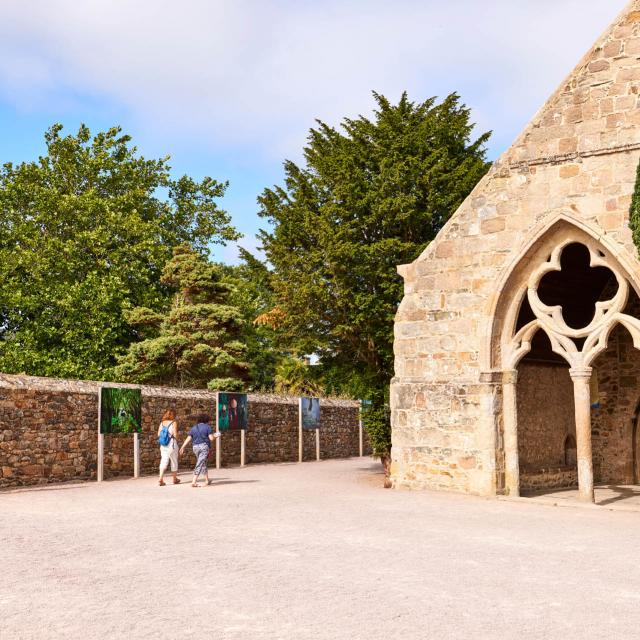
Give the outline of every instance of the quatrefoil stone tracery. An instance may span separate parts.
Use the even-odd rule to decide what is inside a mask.
[[[636,348],[640,348],[640,321],[633,317],[623,313],[629,294],[629,285],[627,280],[603,253],[595,242],[578,242],[589,250],[590,267],[604,267],[611,271],[617,282],[617,291],[610,300],[596,302],[593,318],[586,326],[577,329],[568,326],[563,316],[561,305],[547,306],[538,297],[538,288],[544,276],[553,271],[561,271],[561,259],[563,250],[568,246],[577,242],[574,240],[568,240],[555,248],[547,261],[540,264],[529,276],[526,295],[535,319],[517,331],[506,346],[507,366],[514,370],[521,358],[531,350],[531,341],[538,330],[542,330],[547,334],[554,352],[562,356],[573,370],[587,369],[596,357],[606,348],[609,335],[617,323],[622,324],[631,334]],[[576,345],[576,340],[585,339],[580,350]]]

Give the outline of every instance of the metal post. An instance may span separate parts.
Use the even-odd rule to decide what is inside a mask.
[[[102,388],[100,385],[98,388],[98,440],[97,463],[97,481],[99,482],[103,481],[104,466],[103,462],[104,454],[104,436],[101,432],[101,404]]]
[[[104,466],[104,434],[98,433],[98,447],[97,470],[97,482],[103,482]]]
[[[140,450],[139,433],[135,432],[134,435],[134,478],[140,478]]]
[[[303,460],[303,439],[302,416],[302,398],[299,398],[298,401],[298,461],[300,464]]]
[[[363,435],[362,412],[362,399],[359,402],[359,417],[358,421],[359,437],[359,456],[363,458]]]
[[[320,429],[316,427],[315,431],[316,449],[316,460],[319,461],[320,459]]]
[[[216,437],[215,440],[216,469],[219,470],[221,467],[221,446],[220,437]],[[216,400],[215,421],[216,419],[215,431],[218,435],[220,433],[219,428],[219,394],[220,393],[216,392]]]

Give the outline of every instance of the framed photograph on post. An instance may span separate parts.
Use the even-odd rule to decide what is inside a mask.
[[[101,434],[138,433],[142,432],[142,410],[141,389],[118,387],[105,387],[100,388],[100,405],[99,430]]]
[[[247,394],[226,392],[218,392],[218,427],[220,431],[233,430],[246,430],[248,426],[248,399]]]
[[[307,397],[301,397],[302,427],[305,429],[320,429],[320,402],[319,398]]]

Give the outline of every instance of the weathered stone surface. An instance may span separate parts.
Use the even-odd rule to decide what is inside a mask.
[[[530,250],[546,251],[545,234],[557,228],[556,242],[571,237],[574,230],[597,240],[621,266],[631,282],[640,283],[640,265],[628,225],[628,211],[640,156],[640,58],[640,0],[634,0],[611,28],[598,41],[479,184],[432,243],[415,262],[398,268],[405,281],[405,294],[396,318],[396,361],[391,396],[393,434],[392,477],[395,487],[437,488],[489,495],[504,490],[502,382],[478,383],[507,368],[501,357],[500,332],[508,304],[522,296]],[[593,455],[597,478],[629,478],[630,406],[639,399],[636,370],[620,375],[605,377],[604,387],[615,385],[616,405],[606,427],[596,415],[593,420]],[[461,401],[460,389],[474,401]],[[621,464],[613,463],[625,446]]]
[[[573,391],[573,386],[569,373],[568,366],[557,366],[528,363],[525,359],[518,368],[517,394],[518,432],[518,446],[521,471],[525,472],[548,468],[562,467],[565,463],[564,454],[564,444],[567,436],[576,437]]]
[[[0,374],[0,487],[96,478],[97,466],[98,383]],[[249,428],[246,434],[246,463],[298,461],[298,398],[249,393]],[[141,469],[143,473],[156,473],[159,462],[159,451],[156,433],[163,412],[171,406],[176,412],[181,431],[180,440],[184,439],[196,413],[215,414],[215,392],[142,386],[143,423],[140,438]],[[358,403],[352,401],[323,399],[321,405],[321,458],[336,458],[357,456],[359,452]],[[126,434],[105,435],[104,478],[133,475],[133,437]],[[240,432],[225,432],[222,439],[222,466],[240,464]],[[315,432],[303,431],[303,460],[316,460]],[[195,461],[190,451],[181,460],[181,468],[187,468]],[[371,453],[365,433],[364,439],[365,453]]]

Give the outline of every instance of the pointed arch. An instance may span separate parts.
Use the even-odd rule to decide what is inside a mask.
[[[505,341],[511,341],[516,334],[516,324],[521,306],[526,298],[530,275],[541,265],[553,259],[558,259],[559,249],[572,243],[578,243],[589,246],[593,254],[609,265],[627,281],[640,296],[640,264],[634,256],[630,256],[624,247],[610,240],[604,233],[569,214],[563,213],[552,220],[548,220],[540,224],[533,232],[529,241],[523,246],[505,269],[498,281],[495,294],[489,302],[489,325],[481,355],[481,363],[485,371],[513,369],[513,363],[503,355]],[[606,347],[606,340],[597,346],[598,353]],[[530,339],[540,327],[528,335]],[[517,360],[526,354],[526,349]]]

